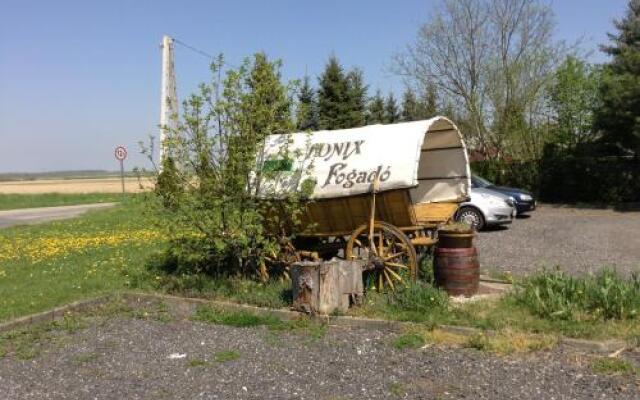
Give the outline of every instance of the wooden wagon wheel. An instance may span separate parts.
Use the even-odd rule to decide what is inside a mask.
[[[399,284],[404,284],[407,277],[412,280],[416,280],[417,272],[417,258],[416,251],[409,238],[400,230],[394,226],[384,222],[376,221],[373,227],[372,244],[370,239],[369,224],[362,225],[355,230],[348,241],[345,254],[347,260],[366,260],[365,272],[373,278],[378,291],[382,291],[386,288],[394,289]]]

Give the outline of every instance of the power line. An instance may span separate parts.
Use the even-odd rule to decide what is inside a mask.
[[[194,52],[215,62],[220,62],[219,57],[214,56],[207,52],[197,48],[182,41],[176,38],[172,37],[173,41],[178,44]],[[223,60],[222,59],[222,64],[232,68],[238,68],[238,67],[227,62]]]

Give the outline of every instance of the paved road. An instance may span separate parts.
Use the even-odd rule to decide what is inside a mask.
[[[498,228],[480,232],[476,241],[482,268],[510,272],[517,275],[529,274],[543,267],[551,268],[558,266],[570,273],[577,275],[595,271],[605,266],[615,267],[620,273],[628,275],[635,270],[640,271],[640,212],[621,212],[612,210],[587,208],[559,207],[544,205],[526,217],[517,219],[506,228]]]
[[[96,204],[90,204],[52,207],[32,208],[0,211],[0,228],[4,228],[17,225],[28,225],[41,223],[56,220],[73,218],[93,209],[98,209],[112,207],[118,203],[98,203]]]

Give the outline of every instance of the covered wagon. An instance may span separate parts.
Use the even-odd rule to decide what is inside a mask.
[[[376,284],[393,286],[408,277],[415,279],[417,272],[417,250],[436,244],[436,229],[453,217],[460,203],[468,199],[470,187],[470,169],[465,145],[460,132],[454,123],[445,117],[436,117],[428,120],[384,125],[373,125],[349,129],[269,136],[259,157],[259,164],[263,170],[282,172],[279,179],[265,180],[259,190],[260,195],[267,196],[300,189],[304,184],[312,186],[304,217],[306,230],[295,239],[294,247],[306,254],[316,254],[320,257],[342,256],[348,259],[365,260],[366,269]]]

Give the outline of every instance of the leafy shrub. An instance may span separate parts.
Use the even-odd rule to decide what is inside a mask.
[[[228,69],[223,79],[218,73],[224,64],[222,58],[212,66],[214,78],[213,83],[200,85],[199,91],[184,101],[181,116],[173,115],[162,145],[166,156],[162,162],[162,172],[156,174],[155,189],[150,204],[159,226],[164,229],[169,242],[166,272],[177,274],[192,274],[260,276],[265,281],[269,276],[268,262],[277,258],[281,248],[292,240],[302,227],[303,200],[315,183],[306,178],[302,168],[292,170],[290,140],[285,135],[295,129],[291,114],[292,87],[283,85],[280,74],[281,62],[268,60],[264,53],[257,53],[236,69]],[[284,134],[279,150],[282,160],[263,159],[259,156],[266,137],[273,134]],[[151,148],[142,150],[153,161],[153,152]],[[283,181],[290,190],[279,190]]]
[[[517,302],[525,306],[535,314],[545,318],[570,320],[593,319],[628,319],[637,318],[640,311],[640,275],[634,273],[630,279],[626,280],[620,276],[613,269],[604,269],[594,275],[579,278],[568,276],[559,270],[551,271],[546,271],[522,281],[519,288],[512,295]]]

